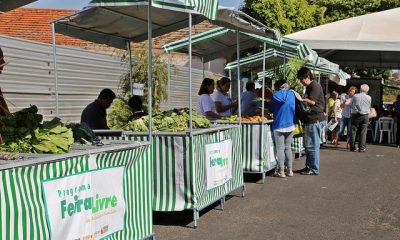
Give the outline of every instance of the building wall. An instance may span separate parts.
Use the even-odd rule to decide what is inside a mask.
[[[53,50],[52,45],[8,37],[0,36],[0,46],[3,50],[5,58],[9,63],[0,76],[0,86],[4,94],[11,112],[17,111],[32,105],[37,105],[41,114],[48,120],[56,116],[56,86],[55,82]],[[120,77],[128,68],[127,64],[122,64],[119,56],[115,53],[101,53],[69,47],[57,47],[57,55],[59,107],[59,115],[63,122],[79,122],[81,112],[85,106],[94,100],[102,88],[109,88],[117,92]],[[189,107],[189,72],[186,66],[171,67],[170,84],[168,88],[170,91],[169,98],[161,104],[161,110],[184,107]],[[197,103],[197,93],[203,77],[203,69],[193,69],[192,78],[193,107],[195,110]],[[205,70],[204,75],[209,78],[215,75]]]

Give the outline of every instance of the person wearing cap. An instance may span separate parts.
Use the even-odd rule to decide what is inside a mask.
[[[270,102],[269,107],[271,113],[273,113],[274,120],[272,124],[273,135],[276,149],[276,153],[279,167],[279,171],[277,172],[275,176],[283,178],[287,176],[291,177],[293,176],[292,165],[292,154],[291,145],[294,133],[295,125],[296,121],[295,112],[295,96],[293,91],[289,90],[289,87],[285,80],[278,80],[274,85],[276,91],[273,95]],[[287,161],[287,171],[285,175],[285,158]]]
[[[82,112],[81,117],[81,123],[83,122],[87,124],[90,128],[95,129],[110,129],[107,125],[106,114],[106,109],[108,109],[111,105],[113,101],[116,97],[115,93],[110,89],[103,89],[100,93],[96,100],[91,103],[88,105],[86,107]]]
[[[305,168],[299,170],[300,174],[305,175],[319,175],[320,149],[320,138],[324,123],[326,119],[324,112],[325,104],[325,98],[322,87],[319,83],[313,80],[313,75],[310,69],[306,67],[302,67],[297,73],[297,77],[302,85],[306,88],[306,94],[304,98],[303,97],[303,102],[309,105],[311,109],[311,111],[305,115],[305,119],[303,120],[304,128],[304,141],[305,145],[306,159]]]
[[[9,115],[10,113],[9,109],[8,108],[7,104],[3,95],[1,88],[0,89],[0,115],[4,116],[5,115]],[[5,65],[7,64],[4,59],[4,55],[2,50],[0,47],[0,74],[1,74]]]

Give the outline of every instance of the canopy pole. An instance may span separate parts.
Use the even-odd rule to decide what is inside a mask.
[[[205,72],[204,63],[204,58],[202,55],[201,59],[202,65],[202,77],[204,80],[205,76]]]
[[[284,78],[286,81],[286,59],[287,61],[286,56],[286,50],[284,50]]]
[[[265,113],[264,111],[265,111],[264,107],[265,101],[265,79],[266,63],[266,44],[264,41],[263,48],[263,73],[262,84],[262,99],[261,112],[261,116],[263,117]]]
[[[237,88],[238,98],[238,110],[239,124],[240,126],[242,122],[241,117],[241,99],[240,92],[241,94],[240,77],[240,49],[239,34],[239,30],[237,27],[236,31],[237,49],[237,84],[238,90]]]
[[[132,59],[131,46],[131,42],[129,41],[127,41],[127,49],[129,53],[129,65],[130,69],[129,74],[130,84],[130,88],[131,96],[133,96],[133,82],[132,77],[133,79],[132,64]]]
[[[228,74],[229,78],[232,79],[232,73],[231,69],[229,69]]]
[[[58,82],[58,77],[57,60],[57,56],[56,41],[55,28],[55,24],[56,23],[52,22],[52,38],[53,56],[53,63],[54,71],[55,89],[56,107],[56,117],[60,118],[59,117],[59,101]]]
[[[192,113],[192,16],[190,12],[189,14],[189,125],[190,135],[192,138],[193,134]]]
[[[170,109],[170,101],[171,85],[171,73],[170,69],[171,65],[171,55],[169,51],[168,53],[168,60],[167,64],[168,66],[167,70],[168,80],[168,91],[167,89],[168,93],[167,93],[168,95],[168,109]]]
[[[152,1],[148,1],[148,104],[149,128],[148,126],[149,132],[149,140],[151,144],[152,142]]]

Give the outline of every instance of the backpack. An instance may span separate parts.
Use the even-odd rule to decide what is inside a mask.
[[[301,98],[300,94],[293,90],[292,91],[295,96],[295,114],[298,120],[299,119],[300,121],[304,121],[305,117],[311,112],[311,108],[308,104],[304,103],[302,98]]]

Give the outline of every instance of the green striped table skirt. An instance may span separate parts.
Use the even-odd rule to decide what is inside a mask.
[[[242,122],[241,125],[242,150],[243,164],[243,168],[245,172],[254,172],[259,173],[266,172],[275,168],[276,164],[276,161],[274,148],[274,144],[272,136],[271,125],[272,121],[267,121],[263,122]],[[240,123],[236,121],[218,121],[217,124],[226,125],[237,125]]]
[[[194,130],[192,138],[188,132],[180,132],[176,133],[166,132],[153,134],[152,148],[153,162],[153,211],[181,211],[187,209],[193,209],[200,210],[209,205],[217,201],[231,192],[239,188],[244,186],[243,178],[241,138],[240,129],[238,126],[216,126],[208,129]],[[206,144],[215,142],[219,142],[228,139],[232,139],[232,178],[222,185],[209,190],[207,190],[207,180],[205,148]],[[144,133],[139,133],[125,132],[123,139],[137,140],[139,141],[148,140],[148,135]]]
[[[0,239],[33,239],[37,240],[44,239],[51,239],[51,233],[55,228],[46,217],[46,205],[43,187],[42,183],[47,180],[62,179],[68,176],[79,175],[89,171],[101,170],[123,166],[122,179],[123,186],[119,186],[122,192],[125,204],[124,215],[122,223],[124,229],[108,235],[107,239],[142,239],[153,235],[152,222],[152,196],[151,185],[152,177],[151,173],[152,166],[150,161],[143,161],[148,159],[150,154],[150,148],[148,143],[136,144],[129,141],[118,141],[118,144],[113,144],[103,147],[94,147],[88,151],[79,146],[79,150],[67,154],[55,155],[34,155],[30,154],[29,159],[10,161],[0,160]],[[56,185],[60,182],[55,181],[55,186],[61,190],[67,186]],[[64,230],[70,232],[76,229]]]

